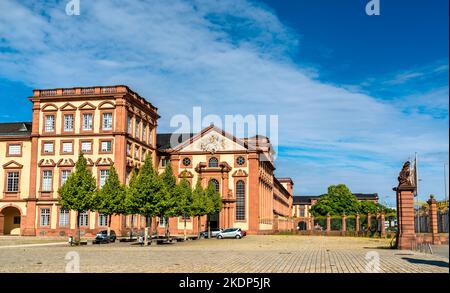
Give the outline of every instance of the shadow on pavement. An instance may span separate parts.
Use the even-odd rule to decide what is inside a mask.
[[[449,263],[444,261],[431,260],[415,259],[416,258],[403,257],[402,259],[406,260],[411,263],[416,264],[423,264],[432,265],[440,267],[444,267],[448,268],[449,267]]]

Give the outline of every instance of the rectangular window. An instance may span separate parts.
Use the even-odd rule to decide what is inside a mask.
[[[104,185],[109,173],[109,170],[100,170],[100,174],[99,183],[100,189]]]
[[[91,153],[92,151],[92,142],[85,141],[81,143],[81,151],[84,153]]]
[[[160,218],[159,226],[162,227],[166,227],[167,223],[167,219],[165,217],[161,217],[163,218]]]
[[[69,210],[61,209],[60,208],[59,217],[59,226],[62,227],[67,227],[69,226],[69,222],[70,216]]]
[[[140,119],[138,118],[136,118],[135,123],[135,137],[138,138],[139,138],[139,134],[141,133],[139,133]]]
[[[127,124],[128,126],[128,133],[131,134],[132,134],[132,117],[130,116],[128,116]]]
[[[48,208],[41,208],[40,211],[40,226],[50,226],[50,209]]]
[[[135,146],[134,153],[134,158],[137,159],[139,158],[139,147]]]
[[[89,113],[85,114],[83,114],[82,127],[83,130],[85,131],[89,131],[93,129],[93,115]]]
[[[126,152],[127,150],[127,155],[130,156],[132,155],[131,152],[132,145],[129,143],[127,143],[127,147]]]
[[[19,172],[15,171],[13,172],[7,172],[7,189],[6,187],[7,192],[18,192],[19,190]]]
[[[63,142],[62,145],[62,152],[65,153],[73,153],[73,143],[71,142]]]
[[[167,163],[168,165],[169,159],[167,158],[163,158],[161,162],[161,166],[164,167],[166,167]]]
[[[132,216],[131,214],[131,223],[132,227],[136,227],[137,225],[137,216],[133,214]]]
[[[61,186],[66,182],[71,173],[71,171],[69,170],[62,170],[61,173]]]
[[[79,213],[79,226],[82,227],[87,227],[89,223],[88,224],[89,220],[89,215],[87,211],[86,211]]]
[[[42,191],[47,192],[53,191],[52,190],[52,171],[48,170],[46,170],[42,172]]]
[[[148,144],[151,145],[152,143],[152,130],[150,126],[149,125],[148,134],[148,138],[147,136],[148,140]]]
[[[8,155],[11,156],[20,156],[21,154],[21,145],[19,144],[10,144],[8,147]]]
[[[107,215],[103,214],[99,214],[98,217],[98,225],[101,226],[107,226],[107,217],[108,219]]]
[[[54,143],[52,142],[47,142],[43,144],[43,152],[47,154],[51,154],[54,153]]]
[[[70,132],[74,130],[74,115],[72,114],[68,114],[64,115],[64,131],[66,132]]]
[[[141,130],[142,134],[141,134],[142,136],[141,138],[145,143],[146,139],[146,135],[147,125],[148,124],[144,123],[142,125],[142,132]]]
[[[48,115],[46,116],[45,117],[45,132],[54,132],[55,130],[55,116],[53,115]]]
[[[101,152],[111,152],[112,150],[112,141],[102,141],[101,144]]]
[[[113,114],[111,113],[103,113],[102,118],[102,129],[105,130],[112,130],[113,120]]]

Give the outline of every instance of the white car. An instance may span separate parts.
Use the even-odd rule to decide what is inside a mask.
[[[246,232],[242,230],[239,228],[227,228],[229,229],[225,229],[216,235],[218,239],[229,238],[233,238],[240,239],[245,236],[246,236]]]

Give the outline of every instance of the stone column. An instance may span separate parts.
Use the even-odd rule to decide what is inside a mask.
[[[440,244],[440,241],[438,233],[437,214],[437,203],[434,197],[434,195],[430,195],[430,199],[427,202],[429,205],[430,228],[430,232],[432,233],[432,244]]]
[[[395,190],[397,193],[397,210],[398,228],[397,245],[398,249],[411,249],[416,237],[414,223],[414,196],[415,186],[405,185],[399,185]]]
[[[385,215],[384,211],[382,211],[380,217],[380,221],[381,221],[380,225],[381,225],[380,231],[380,235],[383,239],[384,238],[386,237],[385,224]]]
[[[315,216],[311,215],[309,223],[309,229],[307,229],[312,231],[314,228],[314,217]]]
[[[346,215],[344,214],[342,215],[341,230],[341,235],[344,236],[346,235]]]
[[[359,213],[356,214],[355,223],[355,229],[356,235],[358,235],[360,230],[360,217]]]
[[[327,234],[329,234],[331,230],[331,218],[330,214],[327,214],[326,219],[326,227],[327,225],[326,230]]]

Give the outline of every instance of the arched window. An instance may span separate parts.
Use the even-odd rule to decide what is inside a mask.
[[[240,180],[236,182],[236,220],[245,220],[245,185],[244,181]]]
[[[212,183],[216,189],[217,192],[219,192],[219,184],[218,180],[214,179],[212,179],[208,182],[211,183]]]
[[[208,166],[209,167],[218,167],[218,159],[214,157],[212,157],[209,159]]]

